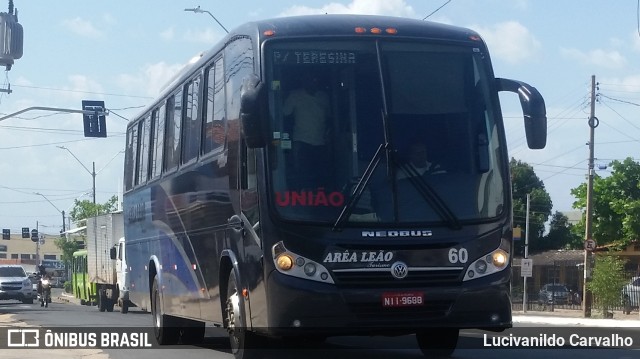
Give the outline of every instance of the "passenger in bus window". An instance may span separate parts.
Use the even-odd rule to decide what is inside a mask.
[[[315,186],[324,186],[322,179],[327,177],[328,172],[327,139],[327,125],[330,112],[330,102],[328,94],[322,90],[318,76],[308,74],[302,77],[302,86],[291,91],[284,103],[283,112],[285,116],[293,116],[293,135],[292,133],[294,164],[299,179],[301,188],[310,189]]]
[[[410,147],[408,159],[406,164],[408,168],[408,172],[402,169],[398,169],[397,175],[398,179],[407,178],[416,175],[421,176],[427,174],[440,174],[445,173],[445,170],[438,164],[429,161],[427,149],[425,143],[415,142]]]

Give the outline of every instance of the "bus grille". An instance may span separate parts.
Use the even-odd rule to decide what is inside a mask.
[[[402,279],[397,279],[392,276],[390,270],[360,271],[346,271],[334,270],[333,275],[336,285],[344,287],[356,287],[360,288],[369,287],[407,288],[414,287],[443,286],[451,286],[460,285],[462,278],[462,269],[457,269],[437,270],[419,270],[411,269],[406,277]]]

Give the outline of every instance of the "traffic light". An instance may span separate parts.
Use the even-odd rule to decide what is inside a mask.
[[[28,227],[22,227],[22,239],[23,237],[25,239],[30,238],[30,232]]]
[[[2,232],[2,239],[5,240],[10,240],[10,229],[3,229]]]
[[[38,230],[36,229],[32,229],[31,232],[31,240],[34,242],[38,242],[39,240],[38,234]]]

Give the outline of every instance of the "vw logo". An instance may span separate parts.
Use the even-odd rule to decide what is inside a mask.
[[[398,279],[402,279],[406,277],[408,273],[408,268],[406,264],[403,262],[399,261],[394,263],[391,266],[391,272],[392,276]]]

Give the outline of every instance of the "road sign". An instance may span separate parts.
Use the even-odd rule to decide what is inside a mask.
[[[22,227],[22,238],[30,238],[30,232],[28,227]]]
[[[521,276],[524,277],[532,277],[532,271],[533,263],[532,259],[522,259],[521,262]]]
[[[584,241],[584,249],[591,252],[592,250],[593,252],[596,248],[596,241],[592,239],[588,239]]]
[[[34,242],[38,242],[39,239],[38,234],[38,230],[36,229],[32,229],[31,232],[31,240]]]
[[[86,137],[107,137],[106,129],[105,106],[104,101],[98,101],[82,100],[82,107],[83,111],[91,111],[94,113],[83,113],[84,135]]]

